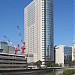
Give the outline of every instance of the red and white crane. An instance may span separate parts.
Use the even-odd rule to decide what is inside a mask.
[[[17,26],[18,30],[18,33],[20,37],[21,43],[23,44],[22,49],[22,54],[26,53],[25,52],[25,48],[26,50],[25,46],[25,42],[23,42],[21,34],[20,28],[21,27]]]

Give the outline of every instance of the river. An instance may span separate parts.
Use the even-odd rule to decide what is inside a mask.
[[[51,72],[45,73],[39,73],[41,74],[37,73],[27,74],[16,74],[19,75],[60,75],[58,74],[63,73],[63,70],[59,69],[57,70],[55,70]]]
[[[13,72],[15,71],[8,73],[10,72],[8,72],[4,73],[6,72],[0,73],[0,75],[11,75],[9,74],[14,75],[60,75],[58,74],[63,73],[63,70],[61,69],[55,69],[57,70],[50,71],[46,71],[34,72],[36,71],[30,72],[23,72],[25,71],[21,72]]]

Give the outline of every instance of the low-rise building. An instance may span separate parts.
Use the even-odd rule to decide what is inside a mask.
[[[3,52],[4,53],[15,54],[15,47],[11,46],[5,46]]]

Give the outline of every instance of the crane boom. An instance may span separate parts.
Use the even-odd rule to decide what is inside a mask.
[[[18,30],[18,33],[20,37],[21,42],[23,43],[22,37],[21,34],[20,28],[21,27],[17,26]]]
[[[21,27],[17,26],[18,30],[18,33],[20,37],[20,39],[23,45],[22,48],[22,54],[26,53],[25,52],[25,48],[26,50],[25,46],[25,42],[23,42],[21,34],[20,28]]]
[[[11,45],[15,47],[11,41],[4,35],[4,36],[8,41]]]

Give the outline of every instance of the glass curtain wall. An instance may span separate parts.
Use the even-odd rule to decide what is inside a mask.
[[[53,34],[54,34],[53,31],[54,30],[53,27],[54,29],[53,24],[53,0],[46,0],[46,61],[54,61],[54,45],[53,41],[54,43],[53,39],[54,41],[53,37],[54,39]]]

